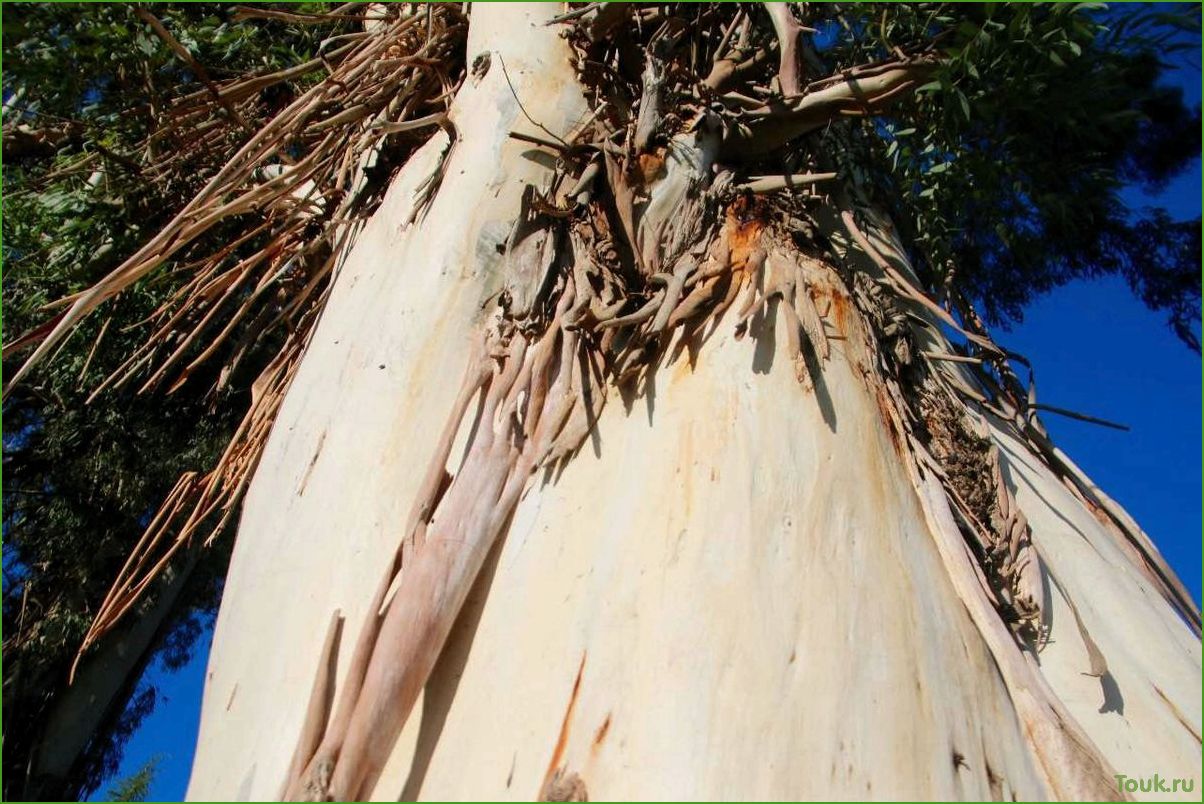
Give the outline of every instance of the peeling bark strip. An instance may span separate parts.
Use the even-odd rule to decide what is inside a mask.
[[[926,312],[937,305],[927,299],[916,299],[909,281],[894,269],[855,224],[851,211],[840,214],[858,247],[882,270],[881,280],[864,273],[855,274],[853,296],[881,344],[879,366],[893,420],[906,436],[913,460],[936,475],[965,534],[967,544],[976,557],[991,603],[1019,637],[1037,643],[1045,634],[1040,603],[1045,598],[1044,577],[1025,517],[1003,479],[998,452],[978,416],[962,402],[946,375],[917,360],[917,341],[939,339],[939,331],[921,318],[911,318],[901,307],[902,300],[918,300]],[[1004,351],[982,336],[976,336],[973,342],[988,354],[1001,355]],[[889,291],[907,286],[905,293]]]
[[[341,613],[336,611],[332,616],[320,655],[320,664],[314,682],[302,730],[290,764],[287,779],[297,778],[316,750],[326,726],[333,700],[338,641],[343,622]],[[290,792],[287,788],[280,791],[282,797]]]
[[[977,365],[937,361],[926,366],[913,362],[913,342],[929,342],[947,350],[950,346],[933,321],[920,314],[904,315],[882,291],[886,284],[865,274],[858,275],[861,292],[854,295],[877,337],[895,339],[894,348],[870,349],[878,358],[877,373],[887,390],[887,415],[905,437],[917,492],[923,501],[952,578],[992,652],[1012,695],[1049,788],[1058,798],[1125,799],[1108,780],[1115,774],[1109,762],[1054,692],[1034,663],[1043,629],[1040,606],[1044,581],[1026,521],[1000,474],[998,450],[988,442],[980,414],[960,400],[968,397],[989,412],[1014,400]],[[880,249],[855,227],[849,226],[864,255],[894,287],[910,282],[885,260]],[[980,332],[971,342],[982,349],[980,358],[1004,354]],[[977,562],[968,566],[965,551],[953,553],[950,536],[959,536]],[[900,296],[926,310],[936,304],[929,299],[918,300],[910,290]],[[902,248],[888,247],[899,265],[907,266]],[[1097,647],[1091,657],[1092,670],[1103,660]],[[980,370],[975,375],[955,367],[969,365]],[[1095,647],[1079,621],[1081,635],[1091,647]],[[880,237],[884,250],[891,238]],[[846,225],[853,215],[845,212]]]

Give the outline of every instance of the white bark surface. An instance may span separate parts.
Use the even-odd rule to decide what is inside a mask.
[[[433,744],[430,760],[402,761],[397,781],[424,798],[534,800],[551,768],[579,773],[593,799],[890,797],[990,798],[988,766],[1020,797],[1039,797],[1042,793],[992,660],[948,584],[907,478],[898,465],[873,400],[839,355],[825,378],[836,430],[828,425],[819,399],[801,390],[787,359],[759,343],[735,342],[728,324],[703,352],[695,373],[684,360],[667,371],[654,396],[605,409],[596,448],[587,447],[556,482],[534,488],[521,505],[491,575],[475,589],[476,608],[467,612],[427,694],[418,744]],[[954,767],[954,751],[966,757],[966,767]]]
[[[373,795],[377,799],[535,799],[554,770],[578,775],[591,798],[1046,798],[1057,793],[1013,704],[1018,694],[967,609],[856,355],[861,336],[852,312],[837,299],[825,325],[835,348],[817,389],[800,386],[774,325],[761,325],[759,338],[735,341],[730,313],[691,367],[685,357],[658,372],[654,391],[623,404],[615,393],[590,440],[559,477],[537,476],[480,578]],[[586,112],[559,37],[542,23],[558,6],[474,7],[468,57],[491,50],[492,67],[478,85],[467,81],[452,115],[462,139],[449,151],[441,188],[424,218],[406,228],[415,189],[435,170],[448,140],[440,134],[407,165],[340,270],[327,309],[286,399],[246,501],[214,640],[189,799],[260,800],[278,796],[307,705],[327,622],[336,608],[345,614],[337,681],[341,681],[370,596],[403,535],[410,508],[457,389],[481,303],[498,287],[496,245],[506,240],[523,186],[547,176],[546,158],[506,136],[510,127],[537,134],[514,99],[537,121],[560,134]],[[996,432],[1019,504],[1032,522],[1034,542],[1105,655],[1125,709],[1101,713],[1101,680],[1089,676],[1082,636],[1056,585],[1052,587],[1052,635],[1039,670],[1111,765],[1125,775],[1200,776],[1200,644],[1144,579],[1108,529],[1021,445]]]
[[[1180,776],[1200,780],[1201,644],[1137,568],[1119,533],[1096,517],[1029,451],[998,429],[994,434],[1001,447],[1014,492],[1032,527],[1034,543],[1057,583],[1050,583],[1049,619],[1053,628],[1050,641],[1040,654],[1041,672],[1117,771],[1131,777]],[[1067,599],[1072,600],[1087,630],[1105,658],[1115,687],[1087,674],[1091,662]]]

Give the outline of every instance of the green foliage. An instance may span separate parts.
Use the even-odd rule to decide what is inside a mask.
[[[236,131],[206,152],[193,154],[164,179],[147,180],[146,173],[173,143],[153,141],[140,152],[146,138],[169,116],[168,100],[200,88],[196,78],[136,16],[132,6],[112,4],[14,4],[5,6],[3,36],[6,145],[5,208],[5,314],[30,312],[45,303],[87,286],[139,246],[220,168],[242,135]],[[286,67],[311,58],[326,30],[283,25],[270,22],[233,22],[229,8],[213,4],[157,4],[153,10],[215,79]],[[6,129],[19,124],[44,135],[55,144],[12,159]],[[267,115],[305,85],[303,80],[289,87],[277,87],[262,101]],[[31,320],[24,315],[5,323],[6,340]]]
[[[933,46],[943,58],[924,84],[885,118],[860,124],[845,143],[865,189],[892,210],[932,288],[952,287],[979,303],[993,321],[1020,318],[1024,304],[1036,295],[1076,278],[1119,273],[1151,308],[1165,311],[1175,332],[1197,352],[1200,297],[1200,220],[1177,222],[1162,210],[1129,210],[1120,197],[1124,187],[1159,188],[1200,154],[1200,106],[1188,107],[1179,89],[1162,85],[1167,58],[1200,49],[1200,6],[1184,4],[1169,12],[1142,6],[1106,8],[1099,4],[987,4],[824,5],[813,12],[817,19],[828,19],[830,45],[819,54],[831,69],[888,57],[891,53]]]
[[[151,784],[162,760],[162,755],[154,755],[134,773],[118,781],[111,787],[106,796],[106,801],[117,802],[141,802],[147,800]]]

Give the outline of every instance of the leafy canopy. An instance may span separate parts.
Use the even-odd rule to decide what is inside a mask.
[[[1201,220],[1175,221],[1163,208],[1129,210],[1121,193],[1134,186],[1155,193],[1200,155],[1200,104],[1188,105],[1181,89],[1164,83],[1167,69],[1189,65],[1200,50],[1200,5],[1188,3],[1170,7],[989,3],[963,4],[822,5],[811,12],[819,21],[815,51],[828,69],[839,70],[904,49],[933,45],[942,58],[928,80],[886,116],[857,126],[851,141],[855,170],[875,196],[895,214],[932,289],[956,288],[996,321],[1020,318],[1024,305],[1035,296],[1077,278],[1119,273],[1149,307],[1165,312],[1175,333],[1199,352]]]

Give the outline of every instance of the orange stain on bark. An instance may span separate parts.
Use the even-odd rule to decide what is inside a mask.
[[[725,225],[730,251],[730,263],[733,271],[744,270],[747,264],[749,256],[759,247],[759,240],[765,227],[762,205],[758,200],[742,196],[736,199],[727,209]]]
[[[550,762],[546,771],[542,789],[547,790],[562,762],[569,734],[572,719],[581,685],[584,667],[586,662],[586,653],[583,652],[570,697]]]
[[[593,744],[595,751],[605,739],[608,733],[611,723],[611,714],[608,713],[604,721],[597,730],[594,737]]]

